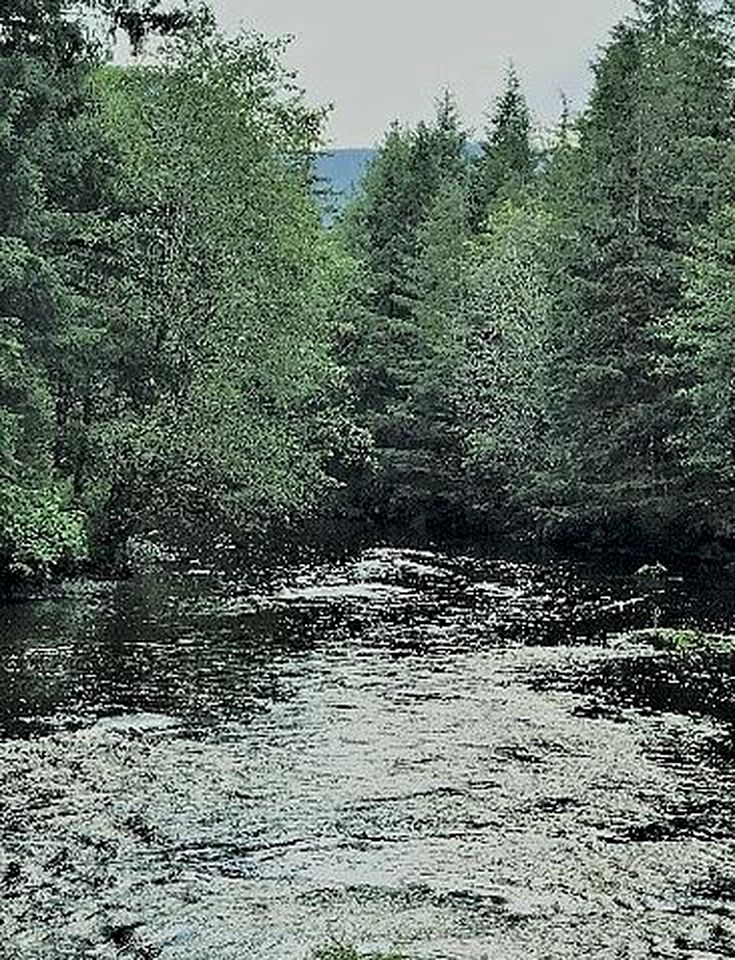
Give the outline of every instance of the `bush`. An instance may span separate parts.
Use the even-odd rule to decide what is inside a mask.
[[[83,517],[68,506],[62,493],[54,487],[27,487],[14,482],[0,487],[0,570],[4,569],[13,576],[28,577],[34,575],[48,575],[55,567],[83,559],[87,552],[86,532]]]

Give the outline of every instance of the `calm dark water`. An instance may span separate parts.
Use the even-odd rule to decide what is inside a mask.
[[[380,548],[332,561],[316,560],[254,576],[197,567],[162,566],[121,584],[73,584],[44,599],[0,607],[0,957],[16,960],[99,957],[299,960],[330,939],[436,959],[718,958],[735,956],[735,782],[732,723],[735,719],[735,658],[730,654],[680,655],[610,640],[614,633],[653,622],[735,633],[735,579],[689,573],[657,589],[638,582],[630,569],[593,568],[567,561],[481,556],[470,550],[420,551]]]

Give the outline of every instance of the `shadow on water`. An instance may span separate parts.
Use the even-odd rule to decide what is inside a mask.
[[[179,577],[162,572],[90,591],[91,595],[75,595],[9,607],[0,612],[4,646],[0,660],[0,727],[6,735],[28,734],[62,726],[83,726],[95,717],[142,712],[182,715],[203,724],[233,715],[242,720],[270,703],[289,697],[289,680],[282,661],[306,655],[316,643],[315,625],[300,612],[262,610],[207,578]]]

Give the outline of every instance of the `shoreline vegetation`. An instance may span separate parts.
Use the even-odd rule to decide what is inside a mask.
[[[394,953],[370,953],[358,952],[354,947],[335,945],[326,947],[317,951],[311,956],[310,960],[408,960],[407,956]]]
[[[701,652],[716,653],[735,653],[735,636],[722,634],[710,634],[688,628],[654,627],[630,631],[609,638],[608,643],[613,646],[644,645],[659,651],[685,654]]]
[[[489,92],[488,125],[476,150],[450,93],[439,96],[434,121],[391,126],[347,208],[325,218],[314,173],[326,112],[308,106],[296,80],[282,65],[283,43],[246,32],[224,37],[206,6],[165,10],[133,0],[9,0],[0,16],[0,581],[17,582],[75,570],[122,571],[131,538],[227,540],[237,548],[297,539],[318,526],[326,538],[343,523],[423,537],[515,535],[585,549],[728,557],[735,543],[735,396],[731,382],[735,356],[735,157],[732,5],[686,0],[642,0],[599,50],[589,102],[576,117],[564,106],[554,132],[540,136],[523,95],[522,80],[510,67],[504,91]],[[110,63],[110,39],[124,31],[138,56],[124,68]]]

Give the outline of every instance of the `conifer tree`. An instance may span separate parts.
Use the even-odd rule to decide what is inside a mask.
[[[556,342],[559,384],[554,394],[553,419],[556,428],[555,465],[546,480],[547,501],[572,523],[592,523],[597,529],[626,526],[647,534],[662,529],[677,516],[679,466],[674,442],[679,414],[675,387],[661,374],[659,328],[680,302],[683,258],[691,246],[693,234],[728,187],[725,161],[730,147],[732,105],[729,51],[715,19],[702,5],[657,3],[647,4],[640,18],[620,26],[595,70],[596,82],[589,109],[582,121],[578,182],[568,196],[578,198],[567,211],[564,232],[569,239],[559,251],[563,271],[557,303]]]
[[[674,348],[674,355],[666,361],[676,376],[684,412],[676,436],[682,474],[681,495],[693,523],[702,534],[732,539],[735,517],[735,386],[733,379],[735,363],[735,204],[730,204],[714,212],[708,223],[699,232],[685,267],[683,300],[676,317],[662,330],[666,342]]]
[[[410,421],[416,414],[419,369],[425,369],[430,346],[419,313],[423,310],[427,271],[421,265],[428,241],[427,225],[437,214],[438,197],[448,189],[456,200],[465,193],[467,176],[466,138],[452,97],[447,93],[438,101],[435,122],[418,124],[414,130],[393,126],[367,173],[363,189],[347,213],[343,228],[349,247],[364,265],[364,288],[354,307],[355,322],[347,345],[352,381],[365,426],[372,431],[380,461],[390,466],[374,499],[390,503],[385,491],[392,485],[407,490],[409,475],[422,447],[420,440],[410,439]],[[410,446],[414,451],[406,458],[402,452]],[[450,216],[463,216],[458,208]]]
[[[474,222],[477,227],[483,226],[493,202],[510,197],[530,181],[535,167],[535,156],[531,141],[531,120],[529,110],[516,69],[511,65],[507,72],[505,89],[496,101],[481,147],[481,153],[473,165],[472,209]]]
[[[390,513],[400,517],[407,511],[421,525],[426,517],[439,526],[456,522],[464,511],[462,473],[462,442],[463,410],[456,405],[456,378],[462,367],[466,337],[465,310],[465,277],[468,219],[466,190],[462,180],[447,178],[441,184],[432,208],[418,235],[418,250],[412,275],[411,320],[411,349],[404,355],[400,378],[401,388],[388,409],[389,420],[381,431],[383,462],[382,495]]]

